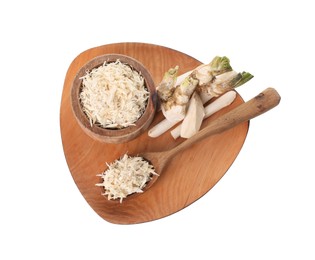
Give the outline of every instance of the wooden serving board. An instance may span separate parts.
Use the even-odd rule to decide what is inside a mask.
[[[247,122],[223,133],[210,137],[201,143],[195,145],[175,157],[169,164],[157,181],[149,190],[122,203],[115,201],[108,201],[106,197],[102,196],[102,188],[94,185],[102,180],[97,175],[106,169],[106,162],[112,162],[126,153],[134,155],[144,151],[160,151],[174,147],[184,140],[180,138],[175,141],[168,132],[157,138],[150,138],[146,132],[134,140],[123,144],[108,144],[95,141],[85,134],[75,120],[70,104],[70,86],[78,70],[89,60],[100,55],[110,53],[116,53],[128,55],[142,62],[149,70],[156,85],[160,82],[164,74],[168,69],[177,65],[180,66],[179,75],[198,66],[201,62],[181,52],[168,48],[156,45],[141,43],[118,43],[101,46],[87,50],[77,56],[70,65],[65,78],[60,110],[60,124],[63,147],[69,169],[76,184],[83,196],[96,213],[108,222],[119,224],[131,224],[152,221],[172,214],[186,207],[207,193],[222,177],[227,171],[239,153],[245,140],[249,126]],[[209,121],[239,105],[244,102],[238,93],[237,97],[231,105],[205,120],[203,127]],[[155,117],[151,126],[162,120],[163,116],[160,111]],[[209,57],[209,61],[204,62],[210,62],[213,57]]]

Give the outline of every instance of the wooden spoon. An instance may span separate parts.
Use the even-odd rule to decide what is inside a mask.
[[[192,147],[195,143],[199,142],[208,137],[222,132],[232,128],[237,125],[244,122],[256,117],[264,113],[278,105],[280,101],[281,97],[275,89],[271,88],[264,89],[264,91],[245,103],[244,103],[218,118],[210,122],[206,127],[201,130],[196,134],[188,139],[177,146],[169,150],[160,152],[149,152],[143,153],[139,155],[151,163],[155,167],[155,172],[159,175],[154,175],[152,178],[143,190],[144,191],[148,189],[155,183],[159,176],[163,173],[163,169],[172,158],[180,152],[188,148]]]

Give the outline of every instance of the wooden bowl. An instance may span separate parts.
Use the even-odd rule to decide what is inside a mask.
[[[82,67],[80,69],[73,80],[71,88],[71,104],[72,110],[77,121],[84,132],[94,139],[102,142],[111,143],[124,143],[132,140],[140,135],[148,128],[152,121],[156,112],[157,98],[154,82],[149,72],[140,62],[133,58],[125,55],[117,54],[106,54],[97,57],[89,61]],[[128,65],[142,75],[144,79],[144,83],[149,92],[149,98],[144,112],[134,125],[119,129],[111,129],[102,127],[94,124],[91,126],[89,119],[83,111],[79,96],[82,88],[82,78],[86,73],[94,68],[101,66],[105,61],[109,63],[111,62],[115,62],[118,58],[121,62]]]

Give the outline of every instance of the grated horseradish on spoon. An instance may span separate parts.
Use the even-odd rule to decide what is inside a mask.
[[[129,195],[135,193],[141,193],[146,185],[153,175],[157,175],[152,165],[142,157],[138,156],[129,156],[125,153],[121,158],[116,160],[110,164],[105,163],[108,167],[107,170],[96,176],[101,176],[104,182],[96,184],[98,186],[104,187],[105,191],[102,195],[107,196],[108,200],[112,200],[119,199],[120,203]]]

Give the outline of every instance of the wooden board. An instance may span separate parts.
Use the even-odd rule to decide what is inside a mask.
[[[75,119],[70,106],[70,89],[71,83],[77,71],[89,60],[100,55],[110,53],[118,53],[128,55],[142,62],[150,70],[156,85],[160,82],[166,70],[176,65],[180,66],[179,75],[201,64],[198,60],[178,51],[161,46],[142,43],[118,43],[101,46],[87,50],[77,56],[70,65],[65,78],[60,110],[60,126],[64,152],[69,169],[76,184],[85,199],[95,212],[108,222],[119,224],[131,224],[152,221],[172,214],[186,207],[207,193],[221,178],[227,171],[239,153],[246,138],[249,126],[248,122],[242,124],[221,134],[209,138],[201,143],[197,144],[178,155],[171,161],[159,179],[149,190],[122,203],[115,201],[108,201],[106,197],[101,195],[102,189],[94,185],[102,180],[97,175],[106,169],[106,162],[110,163],[125,153],[136,154],[145,151],[161,151],[175,146],[185,140],[180,138],[174,141],[169,132],[157,138],[150,138],[146,132],[136,139],[124,144],[108,144],[99,142],[92,139],[83,132]],[[212,119],[244,102],[238,93],[237,98],[231,105],[204,121],[204,126]],[[158,113],[152,122],[152,126],[162,119],[162,114]],[[209,61],[214,57],[209,57]]]

